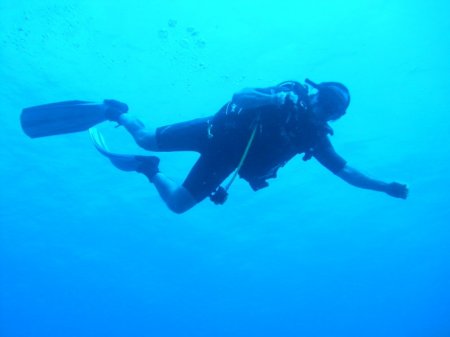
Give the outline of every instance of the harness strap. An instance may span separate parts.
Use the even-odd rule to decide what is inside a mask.
[[[226,200],[228,196],[228,191],[232,184],[235,180],[247,157],[250,149],[254,140],[257,130],[260,125],[259,121],[257,121],[254,127],[251,135],[238,165],[232,177],[228,183],[223,187],[219,186],[216,191],[211,194],[210,198],[215,204],[219,205],[223,204]]]
[[[232,177],[225,187],[225,191],[228,191],[230,187],[236,178],[238,174],[244,163],[255,137],[257,129],[260,124],[258,122],[253,129],[252,133],[250,137],[244,152],[238,165]]]

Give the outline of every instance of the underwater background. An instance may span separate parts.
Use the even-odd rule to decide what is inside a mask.
[[[61,336],[187,336],[432,337],[450,337],[450,222],[449,199],[450,177],[449,115],[450,93],[450,3],[443,0],[305,1],[85,0],[61,1],[1,0],[0,5],[0,187],[0,337]],[[298,156],[282,169],[267,189],[254,193],[242,179],[233,184],[227,204],[217,207],[207,200],[183,215],[171,214],[142,175],[118,171],[92,147],[87,132],[32,140],[21,132],[19,118],[22,107],[72,99],[99,101],[111,97],[128,103],[131,111],[152,127],[214,114],[240,88],[271,86],[288,79],[303,81],[307,77],[315,81],[341,81],[349,87],[353,99],[346,116],[334,124],[333,145],[351,165],[378,179],[408,183],[411,189],[408,201],[349,186],[312,160],[306,163]],[[161,153],[161,170],[181,183],[198,155],[189,153]],[[113,151],[144,154],[122,128],[115,128],[112,122],[101,126]]]

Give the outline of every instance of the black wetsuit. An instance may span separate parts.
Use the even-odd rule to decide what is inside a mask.
[[[255,109],[244,109],[229,101],[215,116],[188,121],[157,128],[157,141],[160,151],[193,151],[201,153],[200,157],[184,181],[183,185],[199,202],[207,197],[236,169],[250,138],[252,131],[257,128],[254,140],[242,167],[239,172],[240,177],[248,181],[254,190],[267,186],[266,179],[275,177],[277,169],[283,166],[297,154],[305,153],[304,160],[314,156],[324,166],[335,173],[341,170],[347,162],[335,152],[328,135],[332,132],[328,125],[315,125],[308,116],[307,103],[301,108],[290,106],[266,106]]]

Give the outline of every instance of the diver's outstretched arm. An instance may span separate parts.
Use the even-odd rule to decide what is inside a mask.
[[[383,192],[384,192],[393,197],[398,198],[406,199],[408,197],[409,189],[407,185],[395,182],[388,183],[381,181],[376,180],[369,177],[363,174],[357,170],[346,164],[336,175],[348,183],[352,185],[360,188]]]

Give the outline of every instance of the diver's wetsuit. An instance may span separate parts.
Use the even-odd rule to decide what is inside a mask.
[[[161,151],[193,151],[201,153],[200,157],[184,181],[183,185],[194,197],[197,201],[201,201],[212,193],[237,167],[246,147],[253,129],[257,128],[255,137],[244,163],[239,172],[240,176],[249,182],[255,191],[268,185],[266,179],[275,177],[277,169],[298,154],[305,153],[304,160],[314,157],[324,166],[335,173],[341,170],[347,162],[335,152],[328,137],[331,130],[328,125],[315,125],[311,122],[306,108],[296,110],[291,106],[266,106],[256,109],[243,109],[231,102],[221,108],[218,113],[210,117],[197,119],[158,128],[156,135],[158,147]]]

